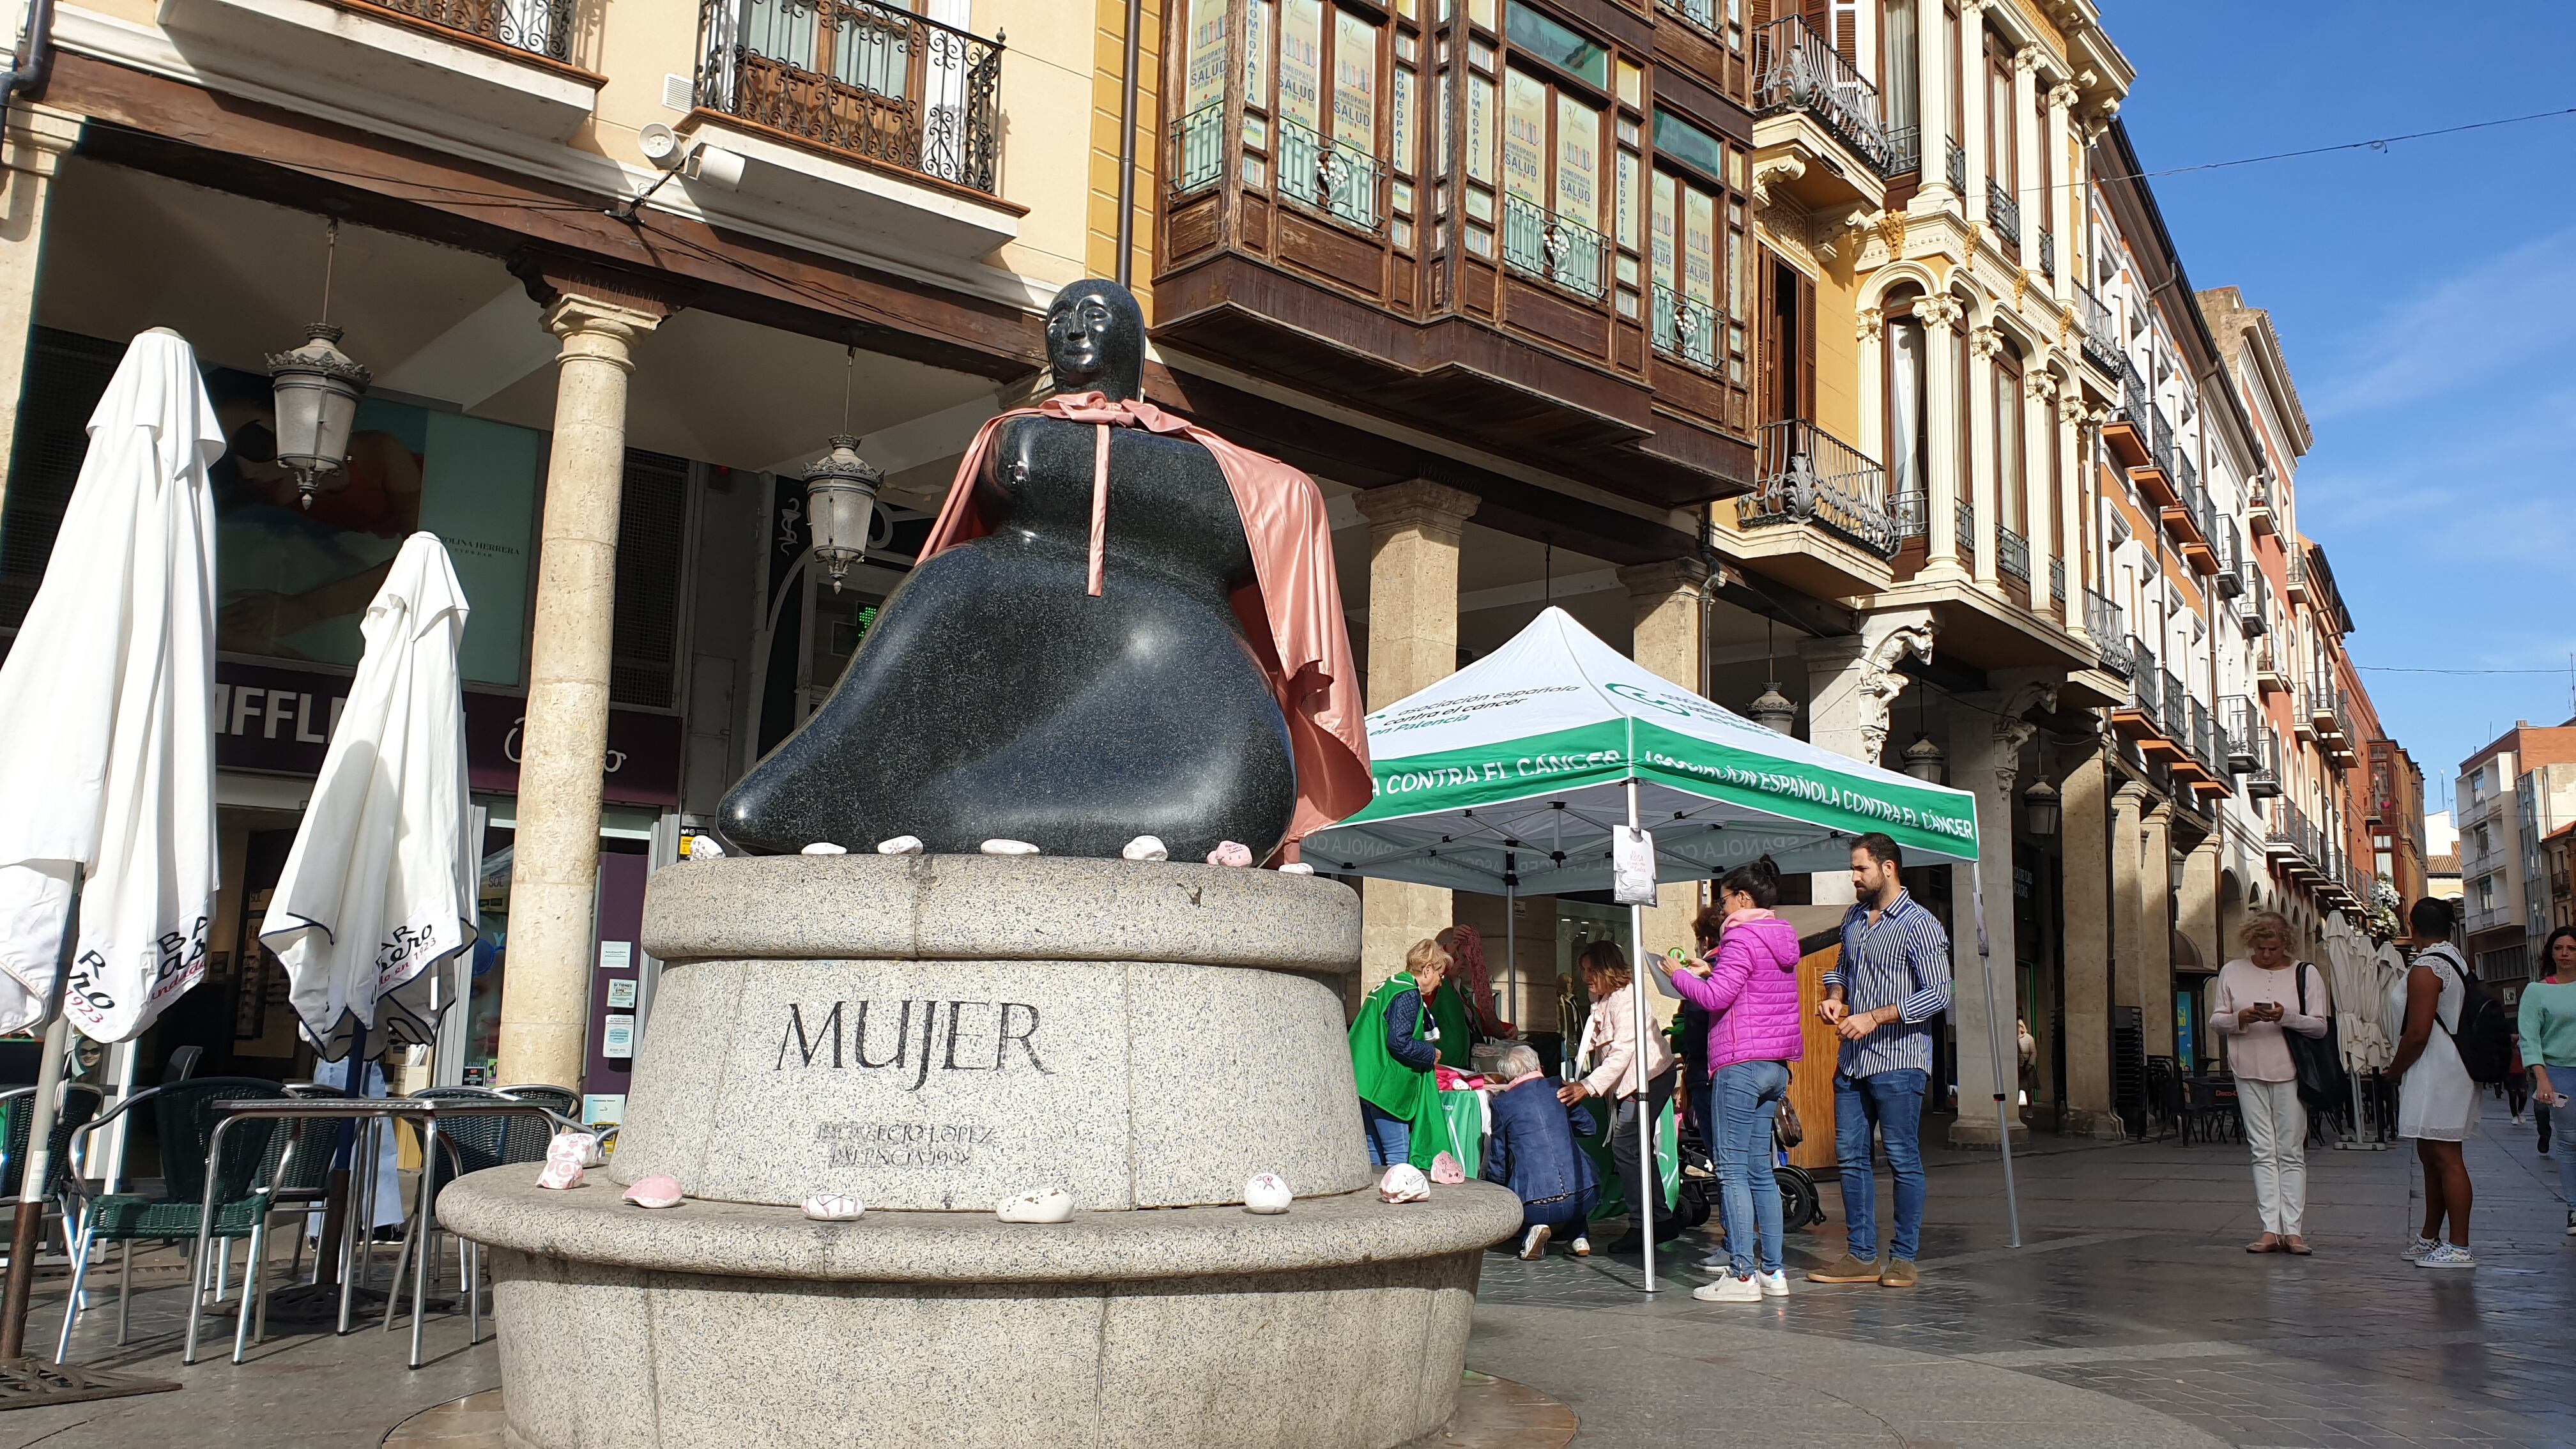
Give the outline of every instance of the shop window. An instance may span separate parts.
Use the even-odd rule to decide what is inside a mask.
[[[680,604],[687,591],[675,585],[684,575],[690,463],[675,456],[628,449],[621,495],[609,696],[614,703],[666,709],[675,703]]]

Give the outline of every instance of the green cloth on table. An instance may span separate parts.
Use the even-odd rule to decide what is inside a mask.
[[[1486,1115],[1481,1093],[1471,1090],[1441,1092],[1439,1096],[1453,1142],[1453,1150],[1469,1180],[1477,1180],[1481,1171]]]
[[[1590,1216],[1594,1219],[1628,1214],[1623,1187],[1609,1145],[1615,1102],[1594,1097],[1587,1101],[1594,1117],[1603,1125],[1594,1135],[1576,1134],[1577,1145],[1594,1159],[1600,1177],[1600,1196]],[[1656,1122],[1656,1167],[1661,1183],[1665,1213],[1677,1211],[1681,1177],[1674,1108],[1669,1100]]]

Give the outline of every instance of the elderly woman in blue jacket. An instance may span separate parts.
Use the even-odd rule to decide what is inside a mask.
[[[1516,1042],[1499,1053],[1496,1071],[1508,1084],[1491,1100],[1492,1132],[1481,1175],[1511,1189],[1524,1206],[1524,1236],[1519,1255],[1525,1260],[1541,1259],[1553,1235],[1568,1235],[1578,1256],[1589,1251],[1584,1229],[1601,1190],[1598,1169],[1577,1143],[1576,1132],[1590,1136],[1597,1130],[1584,1106],[1563,1104],[1556,1095],[1556,1083],[1544,1076],[1537,1052]]]

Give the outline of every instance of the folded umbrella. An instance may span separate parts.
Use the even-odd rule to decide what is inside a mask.
[[[457,653],[470,609],[437,536],[423,531],[407,540],[360,625],[366,646],[293,847],[261,926],[260,939],[284,964],[299,1025],[323,1057],[337,1062],[362,1034],[377,1033],[369,1048],[429,1043],[446,1000],[436,993],[434,967],[474,945],[476,852],[467,834],[470,805]]]

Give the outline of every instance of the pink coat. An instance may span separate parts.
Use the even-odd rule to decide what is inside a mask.
[[[1671,975],[1675,989],[1711,1014],[1707,1064],[1710,1072],[1746,1061],[1798,1061],[1804,1049],[1797,967],[1801,954],[1799,935],[1790,923],[1764,911],[1740,913],[1725,926],[1709,978],[1679,969]]]

